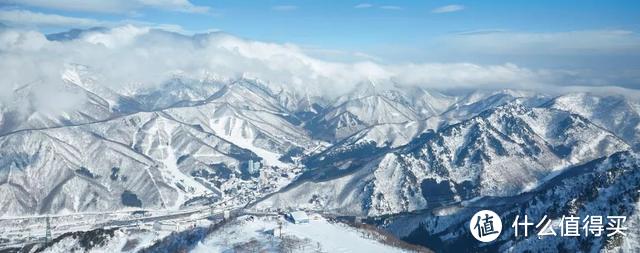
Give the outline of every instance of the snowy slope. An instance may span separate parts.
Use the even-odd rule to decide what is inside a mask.
[[[447,95],[437,91],[424,89],[417,87],[401,87],[400,90],[411,106],[423,119],[439,115],[446,111],[461,98],[458,97]]]
[[[478,116],[422,137],[403,148],[360,160],[332,160],[302,177],[307,181],[295,185],[259,204],[258,207],[295,205],[334,211],[342,211],[372,215],[416,210],[479,196],[495,195],[510,196],[534,187],[544,181],[546,177],[566,167],[628,149],[628,145],[615,136],[579,116],[558,110],[533,108],[515,102],[482,113]]]
[[[97,210],[111,210],[132,206],[125,201],[126,192],[132,193],[140,202],[132,205],[148,208],[178,208],[193,198],[206,197],[212,200],[231,197],[243,201],[260,196],[254,192],[252,197],[236,196],[247,192],[237,190],[236,186],[245,184],[255,191],[262,191],[258,184],[273,190],[283,184],[277,180],[258,177],[268,175],[270,168],[265,167],[260,175],[249,175],[246,169],[248,160],[262,160],[258,155],[193,126],[179,122],[164,112],[140,113],[108,121],[86,125],[16,133],[0,138],[1,155],[0,162],[4,168],[0,174],[1,188],[6,197],[2,199],[1,214],[29,214],[67,211],[74,212]],[[274,176],[278,177],[283,172],[276,172]],[[77,194],[81,192],[91,194]]]
[[[261,251],[285,252],[291,250],[295,252],[394,252],[405,252],[404,250],[380,243],[373,238],[363,238],[363,231],[339,223],[331,222],[320,216],[315,216],[307,224],[294,224],[275,217],[258,217],[254,218],[242,217],[208,236],[202,243],[195,248],[192,252],[223,252],[232,250]],[[282,237],[273,235],[274,229],[278,235],[282,231]],[[278,220],[283,223],[283,228],[279,229]]]
[[[12,100],[8,103],[0,104],[0,135],[27,129],[39,129],[92,123],[138,112],[159,110],[179,105],[185,106],[205,100],[222,87],[221,83],[212,78],[200,80],[193,80],[186,77],[176,76],[164,83],[159,87],[130,90],[125,88],[112,89],[101,83],[100,74],[88,66],[76,64],[68,64],[61,74],[60,83],[44,84],[37,81],[18,87],[13,90]],[[63,97],[58,101],[54,101],[53,97]]]
[[[418,115],[410,108],[406,105],[392,101],[385,97],[380,95],[373,95],[352,99],[347,101],[333,106],[330,110],[325,111],[322,115],[314,119],[313,124],[313,130],[324,130],[324,135],[330,138],[341,139],[369,126],[387,123],[402,123],[419,119]]]
[[[457,97],[448,96],[438,92],[414,87],[401,87],[394,84],[376,84],[372,82],[362,84],[353,89],[350,93],[339,97],[329,106],[311,121],[306,124],[315,136],[332,141],[339,141],[366,128],[387,124],[401,124],[414,121],[419,121],[437,116],[444,112],[457,101]]]
[[[59,253],[68,252],[173,252],[325,252],[412,252],[382,243],[389,234],[382,234],[376,230],[368,230],[351,227],[345,224],[329,220],[318,215],[312,215],[310,222],[305,224],[293,224],[277,216],[258,217],[254,216],[241,216],[224,223],[216,224],[206,220],[201,220],[197,222],[183,221],[176,231],[174,226],[167,226],[168,230],[156,230],[149,224],[145,224],[133,229],[119,228],[104,230],[100,229],[63,235],[55,239],[53,244],[45,248],[43,252]],[[431,252],[423,248],[425,252]]]
[[[544,106],[572,112],[578,114],[611,131],[626,141],[636,149],[640,148],[640,103],[622,95],[599,95],[591,93],[573,93],[560,96],[554,99]]]
[[[429,125],[430,122],[424,121],[410,121],[412,122],[400,123],[393,123],[376,125],[363,130],[349,137],[339,144],[333,147],[334,148],[341,146],[345,146],[347,147],[365,143],[375,143],[375,147],[383,147],[387,146],[393,148],[405,145],[422,133],[429,129],[433,129],[437,128]]]
[[[409,215],[397,215],[379,224],[391,232],[409,242],[416,243],[441,251],[480,251],[503,252],[520,252],[528,250],[535,252],[579,251],[586,252],[635,252],[640,249],[635,236],[638,232],[637,221],[637,210],[639,193],[640,163],[636,154],[621,151],[607,158],[599,159],[568,169],[554,179],[530,191],[511,198],[485,198],[460,206],[453,211],[440,214],[425,213]],[[529,237],[515,240],[513,228],[505,225],[501,236],[494,242],[481,244],[470,236],[468,230],[470,217],[477,211],[483,209],[493,210],[499,214],[504,223],[511,224],[516,215],[527,215],[530,221],[539,222],[545,214],[554,222],[554,230],[559,233],[558,223],[563,215],[567,216],[572,215],[582,217],[589,215],[601,216],[614,215],[628,216],[625,226],[629,228],[625,237],[606,237],[584,236],[584,229],[580,231],[583,236],[569,239],[567,237],[553,236],[540,238],[531,234],[539,231],[532,226]]]
[[[167,184],[157,184],[161,174],[157,163],[121,144],[98,137],[89,132],[76,129],[25,132],[2,137],[0,141],[2,148],[1,160],[4,168],[0,187],[3,193],[2,206],[2,214],[19,215],[53,212],[76,212],[84,210],[112,209],[123,207],[120,198],[126,189],[136,194],[138,199],[150,207],[158,207],[167,199],[173,199],[177,194],[176,190]],[[112,167],[118,176],[113,181],[110,177]]]
[[[242,81],[226,86],[209,98],[207,102],[194,106],[172,108],[165,111],[173,118],[181,122],[195,126],[205,131],[216,135],[243,148],[250,150],[258,154],[270,165],[285,166],[279,159],[287,151],[296,147],[305,149],[314,145],[314,141],[309,138],[307,132],[301,127],[294,124],[295,116],[291,115],[285,108],[281,107],[276,98],[266,89],[248,81]]]
[[[67,82],[60,85],[49,88],[48,94],[43,94],[43,88],[41,83],[35,82],[20,87],[8,92],[13,100],[4,101],[0,106],[0,135],[4,135],[10,133],[27,129],[38,129],[68,125],[83,124],[108,119],[118,114],[108,100],[85,89],[72,83]],[[46,96],[61,96],[66,98],[65,101],[53,102],[51,98],[42,98]]]
[[[549,100],[551,98],[547,95],[531,91],[505,89],[501,90],[475,90],[461,97],[444,112],[439,116],[452,124],[468,119],[482,112],[505,104],[517,100],[526,105],[534,107]]]

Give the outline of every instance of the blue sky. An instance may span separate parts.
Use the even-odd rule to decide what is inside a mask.
[[[73,7],[79,5],[72,0],[65,6],[62,0],[56,7],[39,0],[18,1],[14,3],[2,0],[3,8],[23,9],[35,12],[115,22],[126,20],[133,20],[161,24],[176,24],[189,31],[202,31],[217,29],[239,36],[263,41],[286,42],[326,48],[355,50],[366,48],[373,49],[388,45],[415,48],[430,44],[437,37],[454,33],[490,30],[524,32],[562,32],[566,31],[616,29],[636,31],[640,26],[640,1],[573,0],[537,1],[514,0],[470,1],[322,1],[317,0],[295,1],[237,1],[232,0],[214,1],[191,1],[191,5],[209,8],[206,12],[195,13],[182,11],[172,6],[160,8],[149,6],[124,8],[115,11],[98,6],[94,9]],[[69,27],[43,25],[39,28],[47,31],[63,30]],[[460,6],[450,12],[437,13],[433,11],[444,6]]]
[[[613,28],[635,30],[640,26],[640,1],[515,1],[489,1],[371,1],[367,2],[355,1],[308,1],[288,2],[266,1],[219,1],[213,8],[221,14],[215,18],[196,16],[185,19],[182,25],[195,30],[200,29],[216,28],[256,39],[307,44],[320,44],[340,48],[345,47],[358,48],[364,45],[372,45],[390,43],[400,43],[404,44],[423,43],[436,36],[451,33],[479,30],[503,30],[537,32],[603,29]],[[179,18],[171,16],[153,15],[149,19],[159,23],[179,22]],[[449,5],[458,5],[464,8],[460,10],[444,13],[432,13],[434,9]],[[273,11],[272,6],[293,5],[295,9],[280,11]],[[373,5],[368,8],[353,8],[363,3]],[[383,9],[387,6],[400,8]]]
[[[608,76],[625,86],[636,87],[640,81],[640,38],[637,33],[640,27],[640,1],[624,0],[601,1],[587,0],[541,0],[443,1],[439,0],[407,1],[324,1],[316,0],[294,1],[263,1],[137,0],[91,1],[75,0],[46,1],[42,0],[0,0],[0,22],[10,26],[25,27],[48,33],[94,26],[115,26],[128,23],[161,27],[190,34],[211,31],[221,31],[244,38],[260,41],[295,44],[305,49],[309,55],[335,60],[367,60],[390,63],[435,62],[444,63],[467,62],[482,64],[497,64],[512,63],[531,68],[558,68],[583,71],[595,76]]]

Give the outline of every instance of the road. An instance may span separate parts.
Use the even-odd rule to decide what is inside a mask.
[[[65,233],[80,231],[88,231],[100,228],[104,229],[130,227],[153,227],[153,224],[160,221],[172,222],[176,224],[185,223],[190,223],[210,218],[222,220],[226,211],[232,216],[237,216],[245,214],[244,206],[236,206],[221,208],[214,206],[201,206],[196,208],[177,210],[152,210],[146,211],[146,215],[133,215],[133,211],[96,212],[88,213],[79,213],[64,215],[40,216],[8,218],[0,219],[0,251],[4,249],[15,247],[20,247],[24,245],[44,243],[46,230],[46,220],[48,216],[50,221],[52,238],[55,238]]]

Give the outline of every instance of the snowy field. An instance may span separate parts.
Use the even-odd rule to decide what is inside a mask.
[[[335,252],[406,252],[401,249],[383,244],[372,238],[367,238],[368,233],[355,229],[344,224],[331,222],[318,215],[312,215],[309,223],[295,224],[286,221],[279,217],[254,217],[244,216],[208,236],[204,241],[194,248],[193,252],[201,253],[212,252]],[[278,224],[282,224],[282,230]]]
[[[327,219],[319,215],[312,214],[308,223],[294,224],[279,216],[270,215],[260,216],[243,215],[226,223],[215,223],[206,219],[194,221],[186,217],[176,220],[157,222],[153,224],[143,224],[133,227],[124,227],[108,229],[101,229],[75,233],[57,238],[54,243],[42,251],[51,253],[74,252],[92,252],[96,253],[109,252],[171,252],[175,251],[203,253],[216,252],[351,252],[408,252],[405,250],[382,243],[385,237],[378,233],[363,229],[355,228],[345,224]],[[29,252],[38,249],[33,248]]]
[[[131,232],[120,230],[116,230],[111,238],[108,239],[104,244],[88,250],[81,248],[81,243],[79,239],[71,237],[66,237],[50,247],[45,249],[43,252],[52,253],[79,252],[106,253],[113,252],[137,252],[156,243],[161,238],[168,236],[171,233],[166,231],[158,232],[147,231],[135,232]]]

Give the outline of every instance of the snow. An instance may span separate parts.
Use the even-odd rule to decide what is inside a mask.
[[[623,252],[636,252],[640,251],[640,233],[635,232],[628,232],[625,237],[622,245],[620,249]],[[639,203],[635,203],[635,209],[632,215],[628,219],[626,223],[626,227],[637,231],[640,227],[640,207]]]
[[[401,123],[391,124],[393,123],[376,125],[367,129],[363,137],[362,137],[354,143],[346,143],[351,145],[356,144],[370,142],[375,142],[377,147],[383,147],[387,145],[392,148],[395,148],[404,145],[408,143],[420,134],[426,129],[430,129],[429,127],[425,127],[422,123],[423,122],[412,121],[405,123]],[[354,135],[351,139],[360,136]]]
[[[283,223],[282,232],[283,236],[293,236],[305,242],[298,247],[296,247],[294,252],[314,252],[319,248],[323,252],[368,252],[372,253],[379,252],[404,252],[403,250],[383,244],[373,239],[363,237],[364,232],[340,223],[331,222],[320,216],[316,215],[311,218],[309,223],[297,224],[290,223],[281,218],[273,217],[240,217],[238,222],[228,225],[210,235],[207,239],[193,250],[194,253],[217,252],[223,252],[233,249],[234,246],[254,239],[261,243],[261,249],[265,249],[272,253],[280,240],[278,236],[274,236],[269,232],[275,229],[277,235],[279,228],[278,222]]]
[[[318,220],[312,220],[308,223],[291,225],[286,226],[285,232],[286,231],[299,237],[308,238],[320,243],[322,249],[328,252],[394,252],[401,252],[401,250],[382,244],[373,240],[363,238],[357,231],[350,228],[345,225],[340,224],[330,223],[323,219]]]
[[[49,253],[83,252],[94,253],[126,252],[138,252],[143,249],[152,245],[161,239],[169,235],[171,232],[153,232],[145,230],[133,232],[125,230],[115,230],[113,237],[106,239],[103,245],[98,245],[88,250],[80,247],[79,239],[71,237],[67,237],[47,248],[42,252]]]
[[[309,221],[309,217],[307,215],[304,211],[295,211],[290,213],[290,217],[294,222],[295,223],[305,223]]]
[[[318,209],[329,212],[353,215],[363,215],[364,213],[361,207],[362,199],[368,197],[360,192],[370,180],[371,175],[371,171],[366,169],[362,169],[354,173],[331,180],[315,182],[311,181],[305,182],[295,187],[274,194],[256,204],[256,209],[266,209],[276,207],[287,209],[310,209],[314,210]]]
[[[445,126],[417,149],[398,149],[358,167],[357,172],[327,181],[302,183],[271,196],[257,205],[263,208],[270,206],[295,209],[300,208],[354,214],[376,215],[418,210],[430,207],[423,196],[429,192],[423,192],[419,183],[426,179],[432,179],[459,184],[469,181],[474,183],[479,195],[498,196],[510,196],[535,188],[569,166],[588,161],[630,148],[624,142],[608,132],[567,112],[546,108],[532,108],[519,103],[509,103],[456,125]],[[377,130],[405,127],[401,124],[376,125],[373,130],[354,135],[355,142],[377,139],[384,141],[386,132]],[[349,147],[350,138],[330,148],[330,152],[340,152],[334,147]],[[458,201],[470,196],[457,195],[452,185],[451,201]],[[556,152],[554,147],[572,147],[567,154]],[[333,164],[338,168],[350,166],[348,162],[338,161]],[[442,175],[437,171],[445,169],[447,174]],[[401,135],[397,134],[394,138],[402,139]]]
[[[192,196],[205,196],[209,191],[203,185],[194,180],[194,178],[186,175],[178,169],[176,161],[175,151],[172,146],[172,138],[168,138],[167,130],[165,130],[165,121],[161,120],[150,132],[155,133],[155,134],[146,135],[150,138],[157,138],[157,143],[162,143],[161,137],[168,142],[165,144],[160,144],[156,149],[160,154],[161,158],[159,159],[165,166],[165,170],[162,171],[165,180],[169,182],[179,183],[185,186],[187,192],[179,194],[177,199],[173,207],[175,209],[179,209],[182,204],[187,200],[185,194]]]
[[[194,98],[208,98],[212,94],[205,92],[196,94],[176,88],[171,90],[172,96],[153,101],[172,106],[178,97],[194,102],[158,111],[138,112],[112,118],[111,110],[118,107],[121,96],[106,90],[99,90],[83,71],[76,70],[63,73],[64,81],[96,94],[89,103],[95,105],[78,111],[64,111],[54,117],[38,111],[28,115],[25,122],[17,122],[15,129],[52,127],[44,130],[24,131],[0,137],[1,164],[10,164],[0,175],[12,184],[1,185],[0,216],[35,215],[34,210],[69,215],[58,219],[78,223],[74,230],[88,230],[101,219],[88,214],[103,211],[114,217],[117,209],[125,213],[134,210],[119,203],[120,195],[125,189],[134,192],[141,200],[145,209],[165,209],[175,212],[180,205],[191,198],[204,195],[218,195],[230,205],[244,205],[286,186],[304,171],[312,171],[319,168],[305,168],[303,163],[289,164],[278,160],[290,147],[299,147],[308,155],[347,150],[358,144],[366,145],[374,142],[378,148],[390,148],[391,152],[370,157],[370,161],[361,164],[351,161],[334,161],[335,168],[347,169],[335,179],[301,182],[256,204],[262,209],[282,207],[294,210],[302,208],[342,214],[363,215],[391,214],[428,208],[421,186],[423,180],[449,181],[452,185],[471,180],[480,195],[508,196],[533,190],[563,172],[565,168],[630,148],[622,139],[635,146],[640,138],[640,105],[629,98],[582,94],[567,94],[530,109],[531,102],[541,99],[537,94],[511,90],[479,92],[465,97],[449,97],[425,91],[391,90],[384,94],[376,87],[370,92],[325,100],[322,110],[314,111],[308,94],[286,95],[292,101],[282,101],[260,86],[240,81],[224,94],[200,102]],[[359,241],[356,250],[377,251],[379,243],[359,237],[359,231],[324,220],[314,220],[309,224],[285,225],[286,234],[312,241],[304,243],[311,249],[316,243],[328,252],[350,252],[354,249],[340,242]],[[203,244],[204,249],[223,250],[257,237],[265,247],[275,247],[263,230],[275,227],[276,221],[261,218],[231,227],[232,237],[216,243],[215,237]],[[251,152],[263,158],[259,176],[247,179],[238,177],[242,162],[254,156]],[[343,134],[322,142],[315,139],[312,123],[327,123],[326,128],[344,127]],[[219,172],[210,166],[221,164],[232,172],[227,178],[217,174],[210,182],[205,176],[193,176],[197,171]],[[317,113],[311,121],[295,122],[296,107],[304,107]],[[434,210],[441,216],[451,216],[460,211],[457,207]],[[434,129],[434,139],[415,140],[419,135]],[[76,173],[80,165],[96,177]],[[34,223],[17,225],[26,229],[43,227]],[[115,180],[110,178],[114,167],[120,169]],[[117,251],[118,245],[114,242],[105,252]],[[64,240],[59,247],[73,244],[73,240]],[[80,213],[95,221],[73,217]],[[52,196],[48,205],[42,196]],[[414,144],[411,151],[404,147],[408,143]],[[462,200],[463,195],[455,195],[455,201]],[[11,235],[23,232],[9,229]]]
[[[209,123],[212,128],[217,135],[222,138],[242,148],[250,150],[262,158],[263,158],[266,165],[285,167],[291,166],[278,160],[281,154],[275,153],[256,146],[252,143],[256,139],[256,134],[253,128],[247,126],[248,123],[241,119],[236,117],[222,117],[217,119],[211,119]]]

